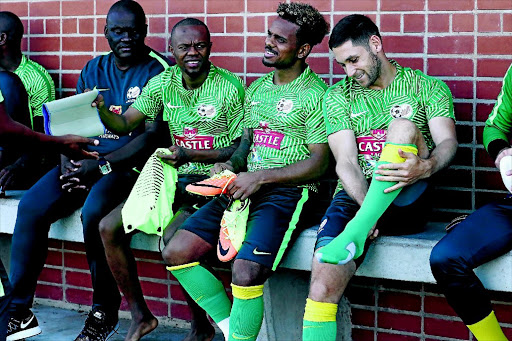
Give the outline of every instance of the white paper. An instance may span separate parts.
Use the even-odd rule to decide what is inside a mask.
[[[104,134],[106,130],[99,116],[99,113],[96,107],[92,107],[91,104],[98,95],[99,90],[95,89],[91,91],[54,101],[43,104],[43,112],[45,123],[45,130],[48,135],[52,135],[59,136],[69,134],[73,134],[85,137],[92,137]]]

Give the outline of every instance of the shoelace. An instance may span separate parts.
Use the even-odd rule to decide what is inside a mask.
[[[84,329],[83,329],[81,334],[85,336],[91,336],[96,337],[100,336],[104,339],[109,333],[109,331],[105,321],[100,320],[102,319],[97,318],[92,315],[91,315],[86,318]]]

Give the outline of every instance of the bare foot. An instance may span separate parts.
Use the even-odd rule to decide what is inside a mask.
[[[125,341],[137,341],[141,339],[145,335],[146,335],[155,329],[158,325],[158,320],[152,315],[148,317],[145,317],[139,321],[133,320],[132,321],[130,326],[126,338],[125,336]]]
[[[192,329],[190,331],[183,340],[184,341],[212,341],[215,335],[215,329],[210,325],[209,324],[207,330],[199,330],[192,325]]]

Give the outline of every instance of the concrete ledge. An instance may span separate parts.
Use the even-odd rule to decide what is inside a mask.
[[[444,223],[429,223],[425,232],[413,235],[380,237],[371,246],[365,261],[355,275],[375,278],[430,283],[436,283],[430,271],[429,258],[431,249],[444,234]],[[512,252],[479,267],[476,271],[486,288],[497,291],[512,292]],[[301,234],[282,263],[281,268],[310,271],[316,237],[316,230],[312,228],[305,231]],[[83,242],[83,236],[79,210],[70,216],[62,219],[53,224],[50,230],[50,238],[67,241]],[[8,198],[0,199],[0,233],[12,234],[14,229],[17,206],[24,191],[7,191]],[[151,251],[158,251],[159,237],[139,233],[132,239],[132,248]]]

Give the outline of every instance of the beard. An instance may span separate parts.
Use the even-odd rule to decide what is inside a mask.
[[[267,67],[273,67],[277,69],[287,69],[294,65],[298,59],[295,55],[292,59],[288,60],[284,60],[273,62],[271,62],[267,61],[264,57],[262,60],[263,65]]]
[[[380,76],[381,75],[381,71],[382,61],[378,58],[376,54],[372,53],[370,53],[371,59],[371,64],[368,71],[368,79],[369,77],[368,84],[367,88],[368,87],[372,86]]]

